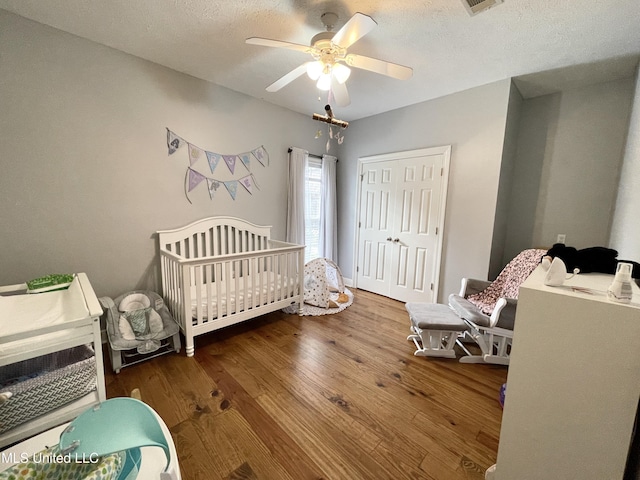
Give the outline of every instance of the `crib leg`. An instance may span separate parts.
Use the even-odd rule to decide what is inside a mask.
[[[185,349],[187,357],[191,357],[194,356],[195,347],[193,338],[185,338]]]

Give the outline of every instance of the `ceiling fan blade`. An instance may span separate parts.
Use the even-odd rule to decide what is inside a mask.
[[[369,16],[358,12],[353,15],[341,29],[336,33],[332,39],[333,43],[343,48],[347,48],[376,27],[377,23]]]
[[[246,39],[247,44],[257,45],[271,47],[279,48],[283,48],[308,53],[313,49],[309,46],[287,42],[257,37],[251,37]]]
[[[302,75],[307,71],[307,62],[299,66],[279,79],[277,80],[266,88],[266,91],[271,92],[275,92],[279,90],[288,84]]]
[[[390,62],[355,54],[348,54],[345,59],[347,65],[370,71],[402,80],[410,78],[414,72],[412,68]]]
[[[332,78],[331,89],[332,94],[338,106],[343,107],[350,105],[350,100],[346,85],[346,83],[340,83],[334,78]]]

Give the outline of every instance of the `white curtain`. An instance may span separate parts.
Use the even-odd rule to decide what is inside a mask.
[[[319,237],[320,247],[320,256],[325,257],[337,262],[337,221],[336,168],[337,158],[329,155],[323,155],[322,166],[322,186],[320,228]]]
[[[305,226],[304,222],[305,202],[305,175],[308,158],[308,152],[302,149],[293,146],[289,154],[288,198],[286,242],[305,245]]]

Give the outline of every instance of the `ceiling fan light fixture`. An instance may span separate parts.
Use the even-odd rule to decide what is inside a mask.
[[[331,87],[331,73],[323,73],[319,78],[316,85],[318,89],[325,91],[328,91]]]
[[[345,65],[337,63],[333,67],[332,72],[335,78],[340,84],[344,84],[349,77],[351,72],[351,69]]]
[[[319,79],[323,72],[324,66],[321,61],[316,61],[307,63],[307,74],[309,78],[315,81]]]

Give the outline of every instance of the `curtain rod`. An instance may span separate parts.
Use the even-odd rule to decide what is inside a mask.
[[[324,157],[322,155],[312,154],[313,153],[308,153],[309,156],[321,159]],[[292,148],[291,147],[288,149],[288,153],[290,153],[292,152]],[[340,160],[336,159],[336,163],[337,162]]]

